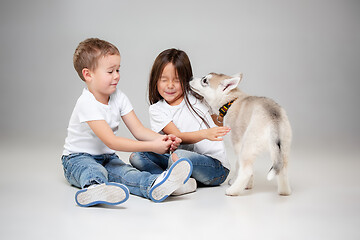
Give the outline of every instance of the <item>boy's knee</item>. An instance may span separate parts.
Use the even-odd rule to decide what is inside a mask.
[[[136,163],[137,155],[137,153],[132,153],[129,157],[129,161],[131,165],[135,165],[132,163]]]
[[[138,169],[142,168],[143,164],[143,162],[142,158],[141,153],[137,152],[135,152],[131,154],[129,158],[129,163],[134,167]]]

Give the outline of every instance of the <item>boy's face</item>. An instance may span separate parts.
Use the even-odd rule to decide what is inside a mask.
[[[89,71],[90,75],[89,81],[87,83],[89,90],[93,93],[96,98],[106,99],[108,100],[108,98],[111,94],[115,92],[118,83],[120,78],[119,70],[120,66],[120,61],[121,59],[119,55],[106,55],[108,56],[102,57],[98,60],[98,64],[97,68],[93,71]]]

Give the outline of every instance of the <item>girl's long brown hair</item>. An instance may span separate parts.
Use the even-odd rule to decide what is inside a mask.
[[[205,124],[209,129],[210,127],[204,116],[199,113],[194,108],[190,103],[188,98],[188,94],[191,94],[200,100],[203,98],[191,90],[189,83],[193,75],[191,64],[189,59],[187,55],[184,51],[172,48],[165,50],[159,54],[155,60],[150,73],[149,85],[148,86],[149,100],[150,104],[154,104],[163,99],[159,92],[157,88],[157,83],[160,78],[164,68],[168,63],[172,63],[174,65],[180,80],[185,102],[190,111],[196,114]]]

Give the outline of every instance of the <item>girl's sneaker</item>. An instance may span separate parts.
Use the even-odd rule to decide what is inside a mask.
[[[115,183],[109,182],[111,183],[94,184],[86,188],[81,190],[76,193],[75,198],[77,204],[82,207],[86,207],[98,204],[102,204],[115,205],[120,204],[126,201],[129,197],[129,191],[127,187],[123,184]]]
[[[184,184],[174,191],[171,195],[174,196],[182,195],[194,192],[196,191],[197,185],[196,180],[193,178],[189,178],[189,180]]]
[[[181,186],[186,183],[191,175],[193,166],[189,160],[185,158],[181,158],[172,164],[170,168],[166,171],[161,174],[155,181],[149,192],[150,199],[155,202],[161,202],[164,200],[172,193]]]

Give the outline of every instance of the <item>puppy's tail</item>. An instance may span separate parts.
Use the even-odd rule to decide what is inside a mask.
[[[279,174],[284,165],[283,157],[281,153],[281,142],[282,141],[278,140],[276,142],[276,147],[273,147],[271,153],[273,161],[273,165],[269,171],[267,178],[269,181],[273,179],[275,176]]]
[[[284,165],[284,159],[285,157],[284,153],[286,152],[286,144],[281,140],[280,135],[278,129],[278,130],[274,132],[272,136],[274,137],[270,140],[270,150],[271,158],[273,162],[273,165],[269,171],[267,178],[270,182],[275,176],[279,174]]]
[[[278,175],[287,164],[289,156],[291,142],[292,134],[290,125],[285,112],[281,109],[278,111],[272,111],[277,113],[273,117],[274,123],[270,130],[269,146],[270,150],[271,158],[273,162],[273,165],[269,171],[266,179],[271,180],[277,175]]]
[[[274,134],[272,135],[273,137],[270,141],[270,150],[271,158],[273,162],[273,165],[269,171],[269,172],[266,179],[271,180],[277,175],[278,175],[285,165],[287,165],[289,152],[290,148],[291,138],[291,131],[289,128],[285,130],[283,129],[279,129],[283,131],[278,131]],[[288,134],[281,134],[282,132],[286,132]]]
[[[269,181],[273,179],[276,175],[278,175],[280,171],[279,167],[276,167],[274,164],[269,171],[268,175],[267,176],[267,180],[269,180]]]

